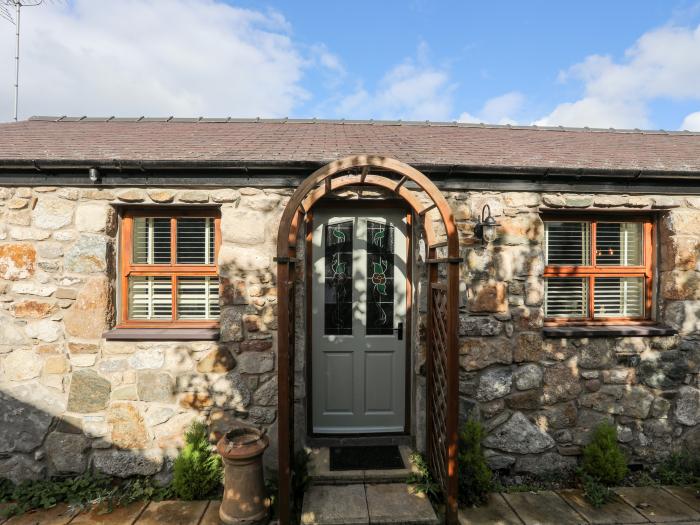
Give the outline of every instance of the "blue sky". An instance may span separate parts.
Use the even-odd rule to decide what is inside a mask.
[[[494,123],[700,129],[700,2],[687,0],[543,1],[377,1],[125,0],[116,4],[107,0],[57,0],[24,12],[22,114],[179,115],[462,120]],[[0,71],[11,72],[11,25],[0,20],[0,45],[7,51],[0,59]],[[8,79],[0,89],[0,118],[5,119],[11,102],[11,74],[0,76]]]

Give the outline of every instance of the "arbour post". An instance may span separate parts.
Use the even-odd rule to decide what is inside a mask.
[[[446,521],[449,525],[457,524],[457,495],[458,481],[457,458],[458,380],[458,357],[457,338],[459,278],[459,240],[453,214],[445,198],[431,180],[409,165],[388,157],[356,155],[329,163],[306,178],[293,194],[283,212],[277,238],[278,346],[278,408],[279,512],[281,525],[288,525],[291,521],[291,483],[294,448],[294,334],[295,319],[294,312],[295,301],[294,288],[296,246],[304,212],[309,212],[317,201],[330,192],[351,185],[371,185],[389,189],[403,198],[423,222],[428,249],[428,308],[426,366],[426,417],[429,466],[443,489],[447,500]],[[447,241],[436,242],[429,210],[437,210],[443,224]],[[409,180],[430,198],[431,203],[426,207],[406,185]],[[402,176],[398,182],[385,175],[370,175],[372,166]],[[442,263],[448,263],[446,282],[438,282],[438,266]],[[447,259],[436,259],[437,246],[447,247]],[[332,178],[336,175],[361,169],[360,174]]]

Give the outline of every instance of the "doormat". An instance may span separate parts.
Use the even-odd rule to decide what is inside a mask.
[[[398,446],[340,446],[338,447],[330,447],[330,471],[358,470],[368,470],[403,469],[405,468]]]

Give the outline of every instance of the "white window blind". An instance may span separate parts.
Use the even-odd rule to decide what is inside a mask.
[[[133,234],[133,262],[136,264],[170,264],[171,256],[171,218],[143,217],[138,217],[134,219]]]
[[[641,273],[640,269],[629,268],[643,266],[644,226],[641,222],[577,221],[545,221],[545,254],[547,266],[552,267],[551,275],[545,278],[545,315],[549,318],[600,318],[642,318],[645,314],[645,279],[644,275],[632,276],[628,274]],[[610,267],[620,267],[619,273],[626,276],[615,276],[617,270]],[[576,276],[570,274],[574,271],[567,267],[577,267]],[[588,311],[592,293],[592,312]],[[590,241],[595,230],[595,243]],[[600,275],[603,268],[608,275]],[[595,244],[595,255],[591,252]]]
[[[167,276],[163,277],[153,276],[130,276],[129,281],[128,297],[129,305],[129,315],[131,319],[140,320],[154,320],[171,319],[172,315],[172,288],[171,277]]]
[[[642,223],[609,223],[599,222],[596,228],[596,261],[598,265],[621,266],[638,266],[642,264]]]
[[[596,277],[594,286],[595,288],[594,301],[595,317],[642,317],[644,313],[643,299],[644,295],[644,283],[643,278],[622,278]]]
[[[179,218],[177,222],[177,264],[214,264],[215,239],[214,218]]]
[[[133,217],[132,242],[133,264],[144,265],[168,265],[167,271],[172,275],[165,275],[162,267],[158,276],[145,276],[142,268],[139,276],[128,275],[128,318],[134,320],[215,320],[219,318],[219,278],[215,275],[206,275],[215,273],[216,219],[211,217]],[[174,305],[176,319],[172,319]]]
[[[570,278],[566,277],[562,278],[556,278],[549,278],[545,280],[545,316],[552,318],[560,317],[563,318],[582,318],[587,317],[588,303],[588,278]]]
[[[179,319],[188,319],[192,320],[203,319],[215,319],[219,317],[219,282],[217,277],[179,277],[177,283],[177,310]]]
[[[586,222],[545,222],[545,251],[546,263],[550,265],[571,266],[583,266],[590,265],[590,223]]]

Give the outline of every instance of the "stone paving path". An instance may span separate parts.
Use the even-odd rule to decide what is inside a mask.
[[[4,521],[0,518],[1,525],[154,525],[219,525],[218,513],[220,501],[164,501],[162,502],[140,502],[120,508],[109,514],[101,514],[95,510],[88,513],[72,514],[64,504],[45,511],[32,512]]]
[[[581,491],[574,489],[551,491],[516,493],[496,493],[491,495],[488,505],[472,509],[460,509],[459,525],[579,525],[598,524],[605,525],[624,524],[673,523],[677,525],[700,525],[700,497],[693,488],[668,486],[660,487],[616,488],[617,499],[600,509],[596,509],[586,502]],[[439,523],[428,500],[409,494],[406,484],[358,484],[349,485],[314,485],[305,495],[302,519],[304,525],[402,524],[407,525],[434,525]],[[167,524],[188,525],[219,525],[218,512],[220,501],[166,501],[162,502],[141,502],[117,509],[108,515],[95,511],[73,515],[66,506],[60,505],[47,511],[33,512],[4,521],[0,518],[0,525],[159,525]]]
[[[487,505],[472,509],[460,509],[459,525],[570,525],[599,524],[603,525],[624,524],[673,523],[680,525],[700,524],[700,498],[695,490],[685,487],[625,487],[614,489],[617,496],[615,500],[599,509],[592,507],[583,496],[582,491],[575,489],[552,491],[492,494]]]

